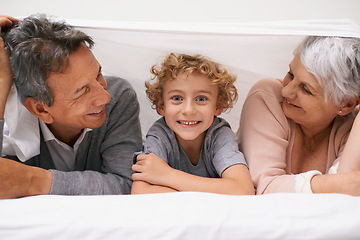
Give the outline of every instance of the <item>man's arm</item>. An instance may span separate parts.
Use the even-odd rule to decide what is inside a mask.
[[[52,180],[52,173],[49,171],[41,168],[29,166],[23,164],[9,159],[0,158],[0,199],[16,198],[20,197],[31,196],[36,195],[49,194],[51,186]]]
[[[152,154],[142,154],[138,155],[137,162],[133,167],[134,173],[132,177],[134,181],[143,181],[156,186],[163,186],[174,189],[178,191],[190,191],[207,192],[225,194],[234,194],[238,195],[245,194],[254,194],[254,189],[249,172],[246,166],[242,164],[238,164],[231,166],[224,170],[221,178],[210,178],[202,177],[186,173],[182,171],[171,168],[165,161],[151,153]]]
[[[3,119],[5,110],[5,107],[7,99],[12,83],[12,77],[10,65],[9,56],[6,49],[5,48],[3,39],[0,36],[0,119]],[[10,27],[19,20],[10,16],[6,16],[0,15],[0,33],[5,28]]]

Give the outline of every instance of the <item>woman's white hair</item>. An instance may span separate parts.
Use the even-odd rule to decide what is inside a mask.
[[[325,98],[326,101],[330,100],[336,104],[340,104],[349,99],[360,96],[360,38],[336,37],[314,36],[309,36],[295,49],[294,54],[299,54],[303,65],[309,72],[313,74],[318,81],[320,85],[324,88]]]

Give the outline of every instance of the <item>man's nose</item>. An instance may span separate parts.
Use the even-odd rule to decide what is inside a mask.
[[[101,82],[97,82],[94,87],[95,88],[94,95],[94,100],[93,105],[98,106],[104,105],[110,102],[111,98],[109,94],[106,90],[107,89],[107,85],[105,81],[105,84]]]

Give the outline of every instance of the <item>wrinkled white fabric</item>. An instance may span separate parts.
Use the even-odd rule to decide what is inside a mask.
[[[38,155],[40,152],[40,135],[39,130],[38,119],[27,110],[20,102],[18,98],[15,85],[13,85],[10,91],[7,101],[4,117],[5,120],[3,138],[3,144],[2,155],[16,155],[23,162],[34,156]]]
[[[257,81],[266,77],[282,78],[288,70],[288,65],[292,58],[293,51],[306,35],[320,35],[360,37],[360,27],[349,20],[282,21],[272,22],[244,23],[226,23],[140,22],[94,21],[86,20],[66,19],[67,22],[93,37],[96,44],[93,50],[96,57],[102,66],[105,74],[118,76],[128,80],[136,90],[141,107],[140,116],[142,131],[144,137],[150,127],[160,116],[153,110],[145,94],[144,81],[150,79],[151,75],[149,70],[153,64],[159,64],[169,52],[195,54],[202,54],[224,65],[237,76],[236,86],[239,93],[239,99],[231,112],[221,114],[230,124],[235,132],[238,128],[241,109],[246,96],[252,85]],[[15,154],[23,161],[39,153],[39,132],[37,119],[30,114],[22,105],[16,102],[17,97],[10,95],[7,110],[5,114],[5,133],[3,145],[3,153],[10,154]]]

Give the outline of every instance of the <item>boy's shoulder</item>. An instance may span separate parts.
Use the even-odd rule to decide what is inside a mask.
[[[161,117],[153,123],[153,124],[149,129],[147,133],[147,137],[151,135],[152,136],[163,137],[170,136],[174,135],[173,131],[167,125],[164,117]]]

